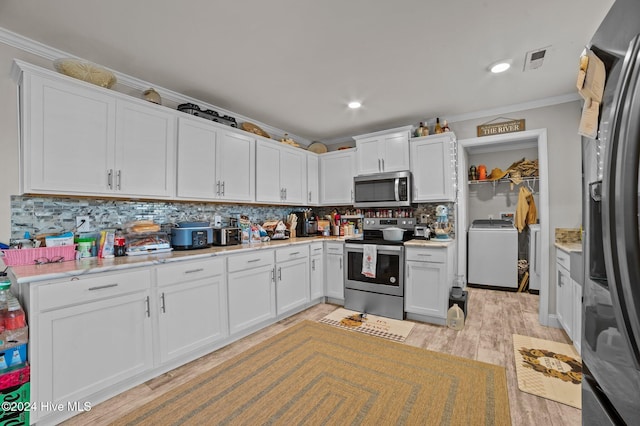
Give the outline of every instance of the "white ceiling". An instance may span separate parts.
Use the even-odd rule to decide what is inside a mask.
[[[574,95],[578,58],[614,0],[518,0],[450,1],[416,0],[378,1],[364,0],[238,0],[234,1],[202,0],[108,0],[16,0],[0,2],[0,27],[62,51],[162,87],[307,139],[333,143],[351,136],[416,123],[427,119],[467,117],[497,108]],[[523,72],[526,52],[550,46],[541,68]],[[509,57],[514,63],[508,72],[493,76],[486,71],[491,63]],[[345,104],[355,98],[364,104],[360,110],[349,110]]]

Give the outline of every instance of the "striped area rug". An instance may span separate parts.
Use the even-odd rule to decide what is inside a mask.
[[[116,425],[223,424],[262,425],[340,425],[344,424],[389,425],[511,425],[505,371],[503,367],[430,351],[310,321],[303,321],[261,343],[147,404],[128,415],[114,421]]]
[[[360,313],[342,308],[338,308],[318,321],[338,327],[384,338],[395,341],[402,342],[406,339],[413,328],[415,324],[409,321],[404,321],[368,314],[363,317]]]

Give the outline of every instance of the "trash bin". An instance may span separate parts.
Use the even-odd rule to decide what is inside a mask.
[[[467,302],[468,292],[461,289],[461,287],[452,287],[450,291],[449,304],[449,308],[456,304],[461,308],[464,314],[465,320],[467,317]]]

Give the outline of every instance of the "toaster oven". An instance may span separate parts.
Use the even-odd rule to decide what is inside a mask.
[[[242,240],[242,233],[240,228],[236,227],[223,227],[219,228],[213,228],[213,245],[218,246],[227,246],[241,244]]]

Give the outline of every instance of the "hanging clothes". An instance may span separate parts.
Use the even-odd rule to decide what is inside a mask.
[[[529,224],[533,224],[537,222],[537,210],[533,195],[528,189],[521,185],[519,193],[515,216],[515,224],[519,232],[522,232],[525,227]]]

